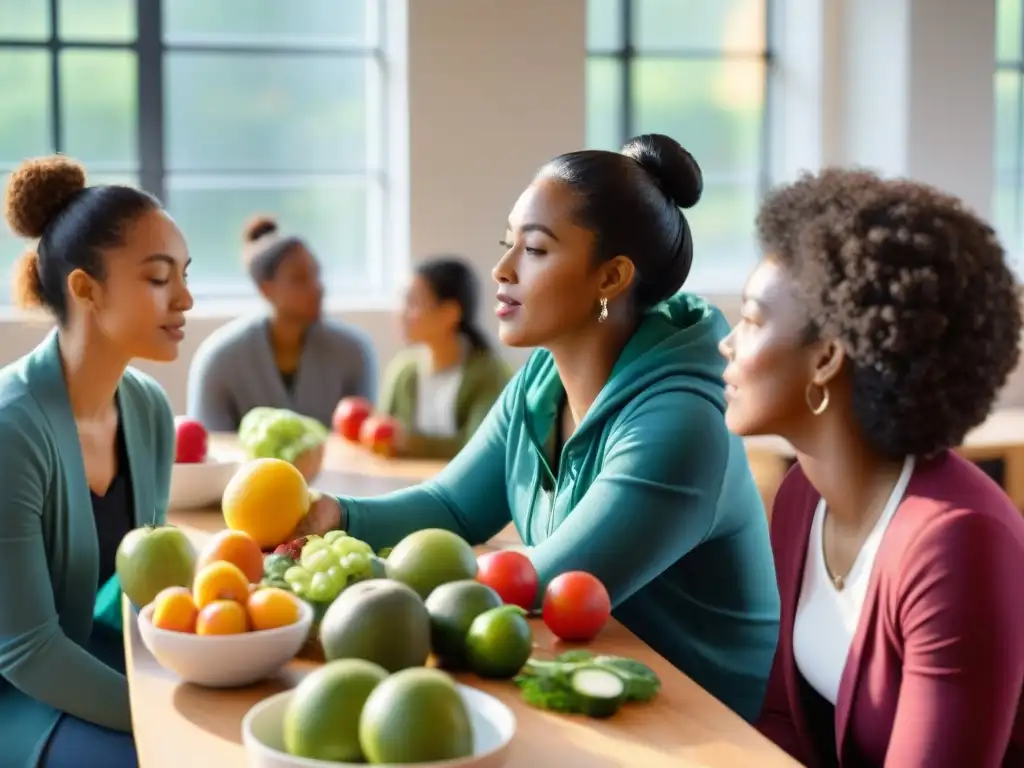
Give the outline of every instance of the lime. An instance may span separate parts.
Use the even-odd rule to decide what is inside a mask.
[[[507,605],[485,611],[474,619],[466,635],[466,649],[469,668],[482,677],[503,679],[514,677],[530,657],[533,643],[532,631],[526,617],[526,612],[518,605]]]
[[[393,674],[375,688],[367,700],[360,717],[359,740],[366,759],[370,764],[401,764],[453,760],[470,756],[473,751],[473,729],[465,704],[451,677],[438,669],[409,668]]]
[[[425,603],[431,622],[431,645],[440,666],[457,669],[465,665],[465,638],[470,626],[476,617],[488,610],[503,605],[500,596],[491,588],[471,579],[465,579],[444,584],[434,589]]]
[[[283,732],[286,751],[293,756],[338,762],[362,762],[364,758],[358,736],[359,721],[364,705],[371,693],[388,675],[386,670],[374,663],[358,659],[347,659],[329,662],[305,677],[295,689],[284,716]]]

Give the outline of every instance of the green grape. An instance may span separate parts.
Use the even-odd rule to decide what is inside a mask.
[[[341,567],[347,572],[351,574],[361,576],[370,572],[370,559],[368,555],[361,553],[350,553],[342,557],[340,561]]]
[[[339,594],[349,583],[349,575],[344,568],[339,565],[333,565],[326,573]]]
[[[315,551],[310,557],[303,557],[303,567],[314,573],[318,573],[325,572],[333,566],[338,564],[339,560],[335,554],[329,549]]]
[[[307,591],[307,595],[309,599],[319,602],[325,602],[333,599],[339,593],[326,572],[319,572],[314,574],[311,582]]]
[[[337,555],[340,559],[349,554],[359,554],[372,555],[373,551],[371,547],[363,541],[350,537],[346,537],[337,540],[331,544],[331,548]]]
[[[324,551],[330,551],[330,547],[320,538],[310,541],[303,546],[302,552],[300,560],[303,566],[306,566],[317,553]]]
[[[333,530],[328,532],[323,536],[323,540],[329,545],[333,545],[337,541],[348,536],[344,530]]]
[[[289,568],[283,575],[283,579],[290,584],[298,583],[303,584],[309,584],[312,578],[312,574],[302,566],[297,565]]]
[[[310,582],[300,582],[296,581],[294,582],[287,582],[287,588],[293,593],[299,597],[306,598],[308,589]]]

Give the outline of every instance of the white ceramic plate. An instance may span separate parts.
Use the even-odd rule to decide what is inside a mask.
[[[235,459],[210,455],[204,463],[175,463],[172,468],[169,505],[169,509],[195,509],[215,506],[219,508],[224,490],[242,462]]]
[[[426,763],[378,766],[380,768],[502,768],[506,765],[510,745],[516,730],[515,716],[507,706],[492,696],[469,686],[456,684],[469,713],[474,737],[474,755],[467,758]],[[267,698],[251,708],[242,720],[242,734],[249,768],[358,768],[364,764],[332,762],[291,756],[284,751],[283,718],[293,691],[287,691]]]

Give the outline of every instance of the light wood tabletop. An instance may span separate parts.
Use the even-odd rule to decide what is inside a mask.
[[[518,726],[508,766],[593,768],[707,766],[767,768],[798,765],[737,716],[613,620],[589,648],[599,653],[629,656],[648,664],[662,678],[662,691],[652,703],[627,705],[614,717],[604,721],[544,712],[525,705],[513,683],[484,681],[468,674],[460,680],[490,693],[514,709]],[[236,768],[246,765],[241,739],[241,718],[257,701],[291,687],[316,666],[314,662],[295,660],[273,679],[245,689],[216,691],[181,683],[174,674],[161,668],[142,644],[133,610],[124,606],[126,656],[134,731],[141,767],[218,766]],[[381,493],[431,477],[441,465],[410,462],[387,463],[373,457],[361,456],[348,445],[332,443],[324,469],[314,486],[339,493]],[[197,545],[224,525],[218,509],[170,513],[170,522],[183,528]],[[536,654],[546,658],[571,648],[556,641],[540,620],[532,620]],[[509,547],[521,543],[511,527],[490,542],[495,547]]]

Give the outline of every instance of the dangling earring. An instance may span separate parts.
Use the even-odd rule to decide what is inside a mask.
[[[814,406],[811,399],[811,391],[816,385],[812,382],[807,385],[805,392],[805,401],[813,416],[818,416],[824,413],[829,406],[830,398],[830,393],[827,385],[819,385],[822,392],[822,398],[818,405]]]
[[[607,320],[608,316],[608,301],[607,297],[601,297],[599,301],[600,307],[599,315],[597,319],[599,323],[603,323]]]

